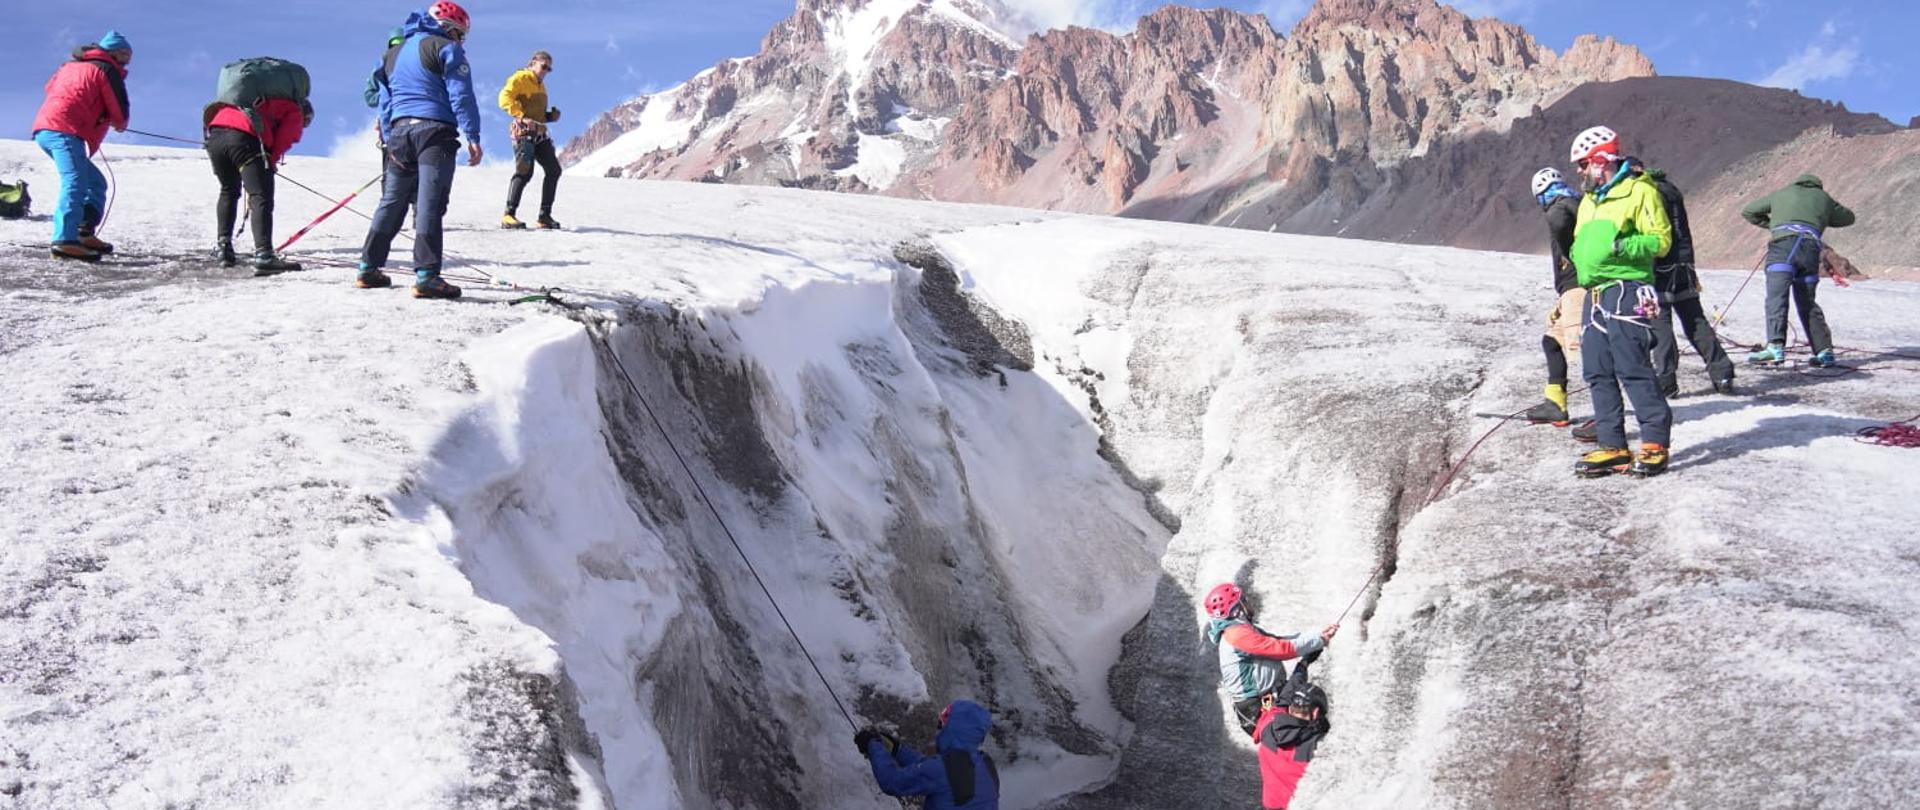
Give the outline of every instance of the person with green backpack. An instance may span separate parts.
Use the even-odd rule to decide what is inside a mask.
[[[314,113],[306,98],[311,86],[306,70],[293,62],[264,57],[237,61],[222,69],[217,100],[205,109],[205,149],[221,188],[216,203],[216,258],[222,267],[231,267],[238,261],[232,243],[238,199],[243,186],[249,199],[253,248],[250,260],[256,276],[301,270],[300,264],[275,255],[273,240],[274,181],[278,166],[288,150],[300,140]]]

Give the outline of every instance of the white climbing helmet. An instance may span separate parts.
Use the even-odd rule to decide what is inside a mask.
[[[1543,193],[1551,186],[1557,183],[1564,183],[1564,177],[1561,172],[1554,168],[1549,167],[1541,169],[1533,175],[1531,182],[1532,193],[1537,197]]]
[[[1620,153],[1618,135],[1612,130],[1604,126],[1594,126],[1583,131],[1574,139],[1570,154],[1570,161],[1577,165],[1596,154],[1606,154],[1617,158]]]

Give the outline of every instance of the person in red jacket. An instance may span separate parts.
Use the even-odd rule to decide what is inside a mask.
[[[95,234],[106,209],[107,181],[91,160],[110,128],[123,132],[129,124],[130,108],[125,82],[133,52],[127,38],[111,30],[97,42],[74,49],[71,60],[56,71],[47,84],[45,99],[32,124],[34,140],[54,162],[61,179],[61,191],[55,199],[51,253],[56,258],[96,261],[114,249]]]
[[[1330,730],[1327,696],[1322,688],[1308,682],[1308,664],[1302,661],[1273,700],[1263,711],[1253,734],[1262,781],[1262,809],[1267,810],[1284,810],[1291,801],[1313,757],[1318,743]]]
[[[220,265],[230,267],[237,263],[232,241],[239,194],[243,185],[249,199],[253,243],[252,265],[257,276],[300,270],[302,266],[274,254],[272,213],[274,208],[275,171],[287,151],[301,139],[305,126],[311,122],[312,111],[304,102],[272,97],[255,104],[250,112],[230,105],[221,107],[208,124],[205,147],[221,189],[216,203],[217,249]]]

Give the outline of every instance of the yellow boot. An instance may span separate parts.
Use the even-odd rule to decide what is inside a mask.
[[[501,220],[501,228],[506,229],[524,229],[528,226],[522,221],[518,220],[516,216],[512,213],[505,213]]]

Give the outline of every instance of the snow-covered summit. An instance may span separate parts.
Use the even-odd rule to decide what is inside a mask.
[[[256,280],[199,263],[214,188],[200,152],[107,147],[120,185],[106,231],[128,258],[99,268],[52,264],[20,249],[0,263],[0,425],[0,794],[16,807],[340,807],[882,808],[834,701],[923,745],[944,702],[966,696],[993,707],[1007,807],[1243,807],[1254,794],[1253,758],[1222,713],[1194,599],[1216,580],[1241,577],[1275,630],[1332,621],[1383,563],[1320,669],[1339,718],[1298,799],[1303,807],[1889,806],[1920,790],[1915,657],[1899,653],[1920,617],[1914,596],[1917,452],[1855,443],[1853,429],[1920,411],[1920,376],[1900,357],[1847,355],[1861,370],[1834,377],[1747,374],[1743,397],[1711,397],[1689,365],[1673,473],[1654,481],[1573,481],[1566,471],[1578,447],[1550,428],[1507,427],[1483,443],[1431,506],[1428,489],[1494,421],[1537,395],[1539,310],[1551,299],[1542,259],[760,188],[567,178],[554,234],[489,229],[504,169],[462,170],[455,184],[449,271],[566,289],[583,310],[497,303],[510,294],[476,287],[462,303],[423,302],[346,283],[364,224],[342,212],[299,245],[314,271]],[[1882,281],[1824,296],[1843,346],[1912,347],[1919,290]],[[372,163],[294,160],[285,176],[342,192],[372,176]],[[0,141],[0,175],[57,186],[32,144]],[[327,205],[287,186],[277,212],[286,233]],[[10,244],[44,240],[45,222],[0,222]],[[1749,290],[1727,324],[1751,335],[1759,304]],[[1740,276],[1708,272],[1709,299],[1722,302]],[[798,632],[796,643],[753,579],[756,570]],[[1782,788],[1783,751],[1799,768]]]

